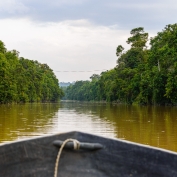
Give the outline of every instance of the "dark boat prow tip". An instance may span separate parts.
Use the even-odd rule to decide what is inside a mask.
[[[74,132],[62,133],[25,140],[0,145],[0,176],[7,177],[19,177],[23,176],[32,177],[44,177],[53,176],[57,155],[63,142],[69,139],[73,139],[79,142],[79,147],[81,151],[77,151],[72,150],[74,146],[73,142],[66,142],[66,148],[71,148],[71,150],[63,150],[60,159],[58,170],[58,176],[63,177],[69,176],[86,177],[117,177],[122,176],[126,177],[130,176],[139,177],[146,177],[150,176],[155,177],[173,177],[177,176],[177,153],[134,143],[117,139],[112,139],[81,132],[73,131]]]

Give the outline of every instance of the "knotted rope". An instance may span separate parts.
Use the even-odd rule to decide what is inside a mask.
[[[79,150],[80,146],[80,142],[78,140],[74,139],[69,139],[65,140],[62,144],[62,145],[59,150],[58,153],[56,160],[54,173],[54,177],[57,177],[58,167],[59,162],[62,151],[67,142],[71,142],[69,141],[73,142],[74,146],[74,150]]]

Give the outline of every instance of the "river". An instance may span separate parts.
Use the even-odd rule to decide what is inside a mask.
[[[177,152],[177,107],[153,106],[146,106],[116,105],[101,103],[66,102],[61,102],[59,103],[44,103],[22,104],[4,105],[0,105],[0,143],[2,143],[39,136],[56,133],[60,133],[70,131],[82,131],[99,135],[112,138],[118,138],[130,141],[153,146],[175,151]]]

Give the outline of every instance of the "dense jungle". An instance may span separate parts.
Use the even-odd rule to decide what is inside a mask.
[[[130,36],[126,42],[131,45],[129,50],[125,51],[123,45],[118,45],[116,50],[117,60],[117,65],[113,69],[102,72],[99,76],[98,74],[94,74],[90,77],[91,81],[78,81],[73,84],[69,86],[64,90],[66,96],[62,99],[76,100],[83,101],[105,101],[110,102],[134,104],[151,105],[177,105],[177,24],[170,24],[165,26],[165,27],[162,31],[157,33],[156,37],[149,38],[149,34],[145,32],[143,27],[134,28],[130,32]]]
[[[42,64],[37,61],[30,60],[19,56],[19,52],[15,50],[8,51],[2,41],[0,41],[0,103],[8,103],[31,102],[54,102],[59,100],[63,93],[59,86],[58,81],[52,70],[47,64]]]

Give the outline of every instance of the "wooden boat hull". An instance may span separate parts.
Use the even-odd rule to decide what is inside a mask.
[[[76,139],[81,142],[95,143],[99,143],[103,145],[103,148],[99,150],[79,150],[77,151],[64,149],[61,155],[58,170],[58,176],[61,177],[107,177],[128,177],[133,176],[150,177],[148,176],[155,177],[173,177],[177,176],[177,153],[172,152],[133,143],[116,139],[110,139],[79,132],[70,132],[61,134],[43,137],[11,143],[9,144],[0,145],[0,176],[5,177],[50,177],[54,176],[54,169],[59,148],[53,145],[54,140],[61,140],[63,141],[69,138]]]

